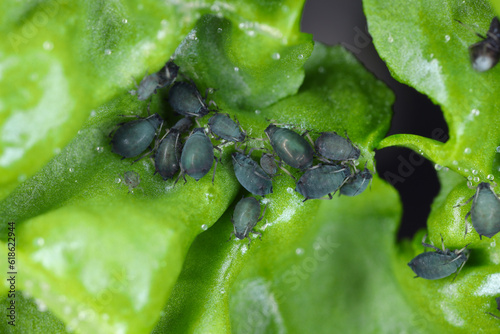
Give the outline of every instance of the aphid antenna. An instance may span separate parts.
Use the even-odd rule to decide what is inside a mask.
[[[469,254],[467,254],[466,257],[466,259],[459,268],[452,281],[453,282],[454,282],[456,278],[461,271],[467,261],[469,257]],[[458,259],[458,258],[459,257],[455,258]]]
[[[474,30],[469,26],[460,21],[461,20],[454,19],[455,21],[459,23],[465,27],[473,33],[484,40],[485,38],[486,40],[486,37],[480,34]]]
[[[494,317],[498,319],[500,319],[500,317],[496,315],[491,313],[492,312],[486,312],[484,313],[489,314]]]

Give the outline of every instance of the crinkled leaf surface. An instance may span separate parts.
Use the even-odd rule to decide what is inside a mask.
[[[267,210],[264,220],[257,229],[263,233],[263,240],[254,240],[248,247],[246,240],[226,242],[232,230],[231,209],[211,228],[196,239],[189,252],[182,272],[155,333],[216,332],[254,333],[315,332],[398,332],[409,327],[403,319],[410,313],[392,276],[392,242],[400,212],[399,202],[394,190],[377,178],[371,190],[356,198],[336,197],[331,201],[302,201],[301,196],[294,192],[294,182],[287,177],[275,180],[273,195],[266,196]],[[393,96],[385,86],[364,70],[350,54],[341,48],[329,48],[318,44],[306,65],[306,78],[298,94],[282,100],[263,110],[260,115],[317,130],[347,130],[353,141],[361,146],[365,159],[371,163],[373,150],[388,129]],[[379,297],[388,295],[392,297],[386,307],[378,307]],[[370,234],[369,240],[359,237]],[[358,316],[366,317],[360,322]]]
[[[111,99],[134,87],[131,77],[142,77],[145,69],[156,72],[174,52],[179,44],[203,14],[215,14],[229,20],[219,20],[220,26],[207,25],[199,33],[204,37],[220,28],[224,29],[219,38],[201,42],[200,49],[190,48],[191,57],[186,56],[183,65],[200,53],[220,58],[221,64],[211,68],[210,77],[214,79],[201,86],[212,84],[220,89],[233,85],[240,88],[241,98],[230,101],[237,104],[267,105],[297,90],[303,78],[303,73],[300,67],[311,51],[310,39],[298,30],[303,1],[281,0],[261,2],[247,1],[83,1],[47,0],[21,3],[3,2],[0,9],[4,16],[0,29],[6,37],[0,45],[0,90],[1,94],[0,115],[0,198],[4,198],[15,186],[41,168],[74,137],[92,111]],[[230,66],[241,69],[241,73],[229,79],[216,72],[226,73]],[[271,52],[283,54],[282,66],[276,68]],[[204,67],[217,59],[203,59],[199,61]],[[218,52],[208,47],[222,47]],[[288,73],[290,80],[285,80],[284,72]]]
[[[433,205],[428,222],[429,236],[436,246],[441,244],[440,235],[444,238],[446,247],[453,249],[463,248],[467,243],[471,252],[470,259],[456,281],[452,282],[452,278],[433,281],[418,279],[413,280],[406,264],[415,256],[425,251],[421,244],[423,232],[415,237],[413,243],[404,243],[400,253],[398,277],[408,296],[424,320],[420,327],[426,332],[464,333],[474,331],[493,332],[498,329],[498,321],[485,312],[496,312],[495,298],[500,294],[499,286],[500,258],[497,243],[499,235],[481,240],[471,225],[466,238],[464,216],[470,210],[471,204],[458,208],[454,206],[465,203],[475,192],[467,187],[467,178],[475,184],[479,182],[490,182],[500,176],[497,148],[500,143],[500,124],[498,113],[500,106],[498,98],[500,83],[498,66],[486,72],[480,73],[473,70],[469,60],[468,47],[481,40],[471,31],[454,20],[459,20],[481,34],[486,34],[492,19],[496,14],[486,1],[465,2],[461,1],[398,1],[389,3],[376,0],[366,0],[364,7],[375,46],[393,74],[398,80],[415,88],[429,97],[442,108],[449,130],[449,138],[444,144],[437,140],[403,133],[383,139],[379,148],[397,145],[412,148],[440,166],[447,166],[439,174],[441,190]]]
[[[227,19],[203,18],[195,28],[203,38],[213,38],[222,24],[226,29],[219,44],[192,45],[184,41],[177,55],[186,61],[195,54],[228,54],[222,64],[213,56],[201,64],[223,74],[229,64],[248,70],[243,77],[226,78],[230,86],[247,85],[248,90],[240,105],[256,107],[265,106],[297,90],[303,78],[303,64],[312,50],[311,38],[299,32],[297,25],[303,3],[279,1],[262,5],[245,2],[189,3],[88,3],[42,2],[19,7],[3,5],[8,18],[3,28],[23,37],[28,24],[48,13],[47,5],[54,6],[49,19],[32,36],[14,45],[11,39],[2,48],[18,48],[2,52],[2,93],[10,97],[3,103],[1,153],[4,160],[0,213],[3,229],[9,221],[16,221],[18,270],[24,274],[18,277],[17,288],[34,297],[39,310],[50,309],[52,313],[46,316],[26,310],[23,314],[33,316],[32,320],[20,322],[22,332],[58,332],[61,326],[60,321],[52,321],[54,315],[63,320],[69,330],[80,332],[144,332],[152,328],[179,274],[185,254],[194,237],[215,222],[229,206],[239,189],[225,148],[213,186],[209,177],[173,188],[173,181],[163,182],[149,162],[144,160],[132,166],[110,151],[108,134],[116,123],[123,121],[119,114],[142,114],[146,106],[126,91],[131,88],[130,75],[138,76],[149,64],[156,70],[166,61],[203,13],[223,14]],[[116,183],[128,169],[141,175],[141,188],[130,194]],[[152,112],[159,111],[171,126],[175,119],[162,97],[156,96],[151,107]],[[278,50],[287,56],[279,67],[266,59],[273,39]],[[29,78],[29,83],[6,81],[13,73]],[[198,87],[207,87],[212,83],[196,76]],[[273,76],[283,77],[283,72],[290,74],[290,80],[272,80]],[[251,49],[238,50],[242,39]],[[2,322],[3,331],[11,330],[10,326]],[[287,58],[289,52],[298,55],[292,60]],[[254,38],[254,30],[266,38]],[[260,66],[261,71],[255,73],[249,70]],[[44,164],[36,174],[21,182]],[[53,150],[64,145],[71,140],[63,149]],[[20,181],[20,186],[9,192]],[[279,15],[284,9],[288,15]]]

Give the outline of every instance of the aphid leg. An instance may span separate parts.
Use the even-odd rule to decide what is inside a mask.
[[[201,125],[198,120],[198,116],[197,118],[196,116],[195,121],[198,127],[201,127]]]
[[[254,230],[250,231],[255,234],[259,235],[259,239],[262,240],[262,234],[259,232]]]
[[[222,150],[219,146],[218,148],[218,145],[214,145],[213,148],[217,150],[218,150],[220,155],[222,154]],[[221,164],[222,166],[223,164],[223,163],[221,158],[219,155],[219,161]],[[220,143],[219,145],[221,145]]]
[[[228,242],[232,240],[233,234],[236,238],[236,233],[235,235],[234,231],[232,231],[228,240],[226,241]]]
[[[498,319],[500,319],[500,317],[489,312],[484,312],[487,314],[489,314],[494,317]]]
[[[135,163],[139,161],[145,157],[153,153],[154,152],[152,148],[151,150],[151,147],[147,148],[149,149],[149,152],[147,152],[132,162],[131,164]]]
[[[479,37],[483,39],[486,39],[486,37],[476,32],[471,28],[467,25],[456,19],[453,19],[457,22],[461,24],[475,34]]]
[[[459,268],[457,272],[452,281],[453,283],[454,281],[464,266],[468,259],[468,255],[467,258],[462,264]]]
[[[257,221],[258,222],[260,222],[264,217],[268,204],[266,204],[263,212],[261,216]]]
[[[213,174],[212,180],[212,184],[214,184],[215,173],[216,171],[217,165],[219,160],[218,158],[214,156],[215,164]]]
[[[316,155],[317,159],[322,162],[326,164],[332,164],[332,161],[329,160],[319,155]]]
[[[297,179],[286,169],[282,166],[279,166],[280,170],[281,169],[289,176],[295,181],[297,181]]]
[[[309,136],[309,132],[311,131],[307,130],[301,135],[306,137],[307,137],[307,138],[310,142],[313,148],[314,147],[315,147],[314,143],[310,135]]]
[[[182,177],[180,176],[184,176],[184,180],[186,180],[184,175],[184,171],[182,169],[174,183],[173,187],[175,187],[175,186],[180,178]]]
[[[468,232],[468,224],[467,219],[471,214],[470,210],[466,215],[465,218],[465,231],[464,238],[465,238]]]
[[[427,234],[425,234],[422,240],[422,244],[423,246],[428,248],[432,248],[440,252],[441,252],[441,250],[433,245],[432,245],[425,243],[426,237],[427,239]]]
[[[474,197],[473,195],[472,197],[468,199],[465,203],[455,205],[455,206],[452,207],[455,208],[467,205]]]

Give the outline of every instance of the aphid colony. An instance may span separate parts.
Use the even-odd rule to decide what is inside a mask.
[[[129,116],[137,119],[119,124],[110,134],[113,152],[125,158],[135,158],[134,163],[151,154],[156,172],[165,180],[172,179],[179,172],[174,184],[187,175],[198,181],[207,174],[215,163],[212,179],[213,184],[219,159],[214,154],[214,149],[220,150],[219,146],[213,144],[211,137],[224,143],[234,143],[235,152],[231,156],[236,177],[241,185],[253,195],[264,196],[273,192],[272,179],[280,175],[278,169],[282,170],[295,180],[294,176],[282,165],[287,165],[304,173],[296,182],[296,191],[305,197],[304,201],[311,199],[318,199],[328,195],[330,199],[339,190],[341,195],[356,196],[366,189],[373,175],[366,167],[361,172],[356,169],[354,161],[360,157],[360,150],[349,140],[333,132],[322,132],[312,146],[304,137],[313,143],[308,131],[301,135],[290,129],[272,123],[264,130],[272,149],[259,148],[262,152],[259,165],[250,155],[257,148],[253,148],[247,153],[240,146],[250,139],[237,121],[233,120],[230,115],[221,113],[214,101],[207,102],[208,88],[203,98],[194,83],[177,81],[179,68],[171,58],[160,71],[144,77],[135,91],[130,91],[141,100],[146,100],[161,88],[169,88],[168,101],[173,110],[184,117],[161,136],[162,128],[166,128],[166,124],[160,115],[156,113],[147,117]],[[252,229],[263,217],[264,213],[259,217],[261,211],[259,202],[252,196],[240,200],[237,204],[232,219],[234,227],[234,234],[238,239],[249,238],[249,233],[257,233]],[[213,114],[208,121],[208,129],[201,127],[194,128],[184,141],[185,136],[193,124],[193,117],[196,121],[212,112]],[[315,157],[320,163],[313,166]]]

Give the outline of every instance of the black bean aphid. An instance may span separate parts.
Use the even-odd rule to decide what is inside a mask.
[[[213,174],[212,183],[214,182],[215,173],[217,165],[217,159],[214,155],[214,146],[206,134],[204,128],[195,128],[187,140],[182,150],[180,162],[181,169],[181,173],[175,182],[177,182],[181,175],[184,176],[184,180],[186,181],[184,173],[185,174],[189,175],[197,181],[207,174],[211,168],[215,159],[216,162]]]
[[[274,155],[267,153],[263,153],[260,160],[260,165],[263,170],[272,178],[273,177],[277,174],[278,168]]]
[[[186,117],[200,117],[204,116],[210,112],[209,106],[213,104],[215,105],[215,102],[211,101],[207,105],[206,101],[209,89],[206,90],[205,98],[202,97],[194,83],[180,82],[176,82],[169,91],[169,102],[174,111]]]
[[[241,130],[239,123],[232,120],[229,114],[225,114],[217,113],[209,119],[208,124],[211,132],[217,136],[227,141],[234,142],[240,142],[244,141],[246,137],[246,133]]]
[[[442,250],[432,245],[425,243],[426,234],[421,242],[424,247],[432,248],[436,250],[435,252],[425,252],[418,255],[407,264],[414,272],[418,276],[414,276],[430,280],[440,279],[449,276],[454,273],[456,273],[454,280],[468,259],[469,253],[465,245],[465,247],[459,250],[450,251],[450,250],[444,248],[444,242],[442,237]]]
[[[303,137],[291,130],[284,128],[280,128],[273,124],[271,124],[264,130],[269,139],[275,153],[288,165],[296,169],[304,170],[312,166],[314,153],[312,148],[308,142]]]
[[[304,201],[311,199],[318,199],[328,195],[330,199],[332,199],[332,195],[344,184],[350,175],[350,171],[348,167],[333,165],[317,165],[307,170],[297,182],[295,190],[305,197]]]
[[[174,60],[169,60],[159,71],[150,75],[145,75],[138,87],[136,84],[137,90],[129,91],[133,95],[137,94],[138,99],[142,101],[148,99],[152,94],[156,94],[158,89],[171,85],[177,77],[179,67],[172,61]]]
[[[165,180],[171,179],[180,168],[180,157],[182,149],[182,145],[180,136],[183,132],[187,131],[192,124],[192,120],[188,118],[182,118],[169,130],[156,146],[157,147],[154,158],[155,170],[155,174],[158,173]]]
[[[232,158],[235,175],[242,186],[251,193],[255,195],[265,196],[273,191],[271,179],[263,170],[250,156],[252,151],[251,149],[247,156],[246,154],[239,152],[232,153]]]
[[[494,17],[492,20],[488,31],[486,37],[478,33],[475,34],[483,40],[474,44],[469,47],[469,53],[472,66],[477,72],[483,72],[493,68],[498,63],[500,56],[500,24],[498,18]],[[457,20],[459,23],[464,24],[463,23]]]
[[[163,124],[163,119],[156,113],[146,118],[136,117],[140,119],[129,122],[119,124],[119,128],[115,131],[111,141],[112,147],[112,152],[120,155],[124,158],[129,158],[137,156],[147,149],[155,138],[157,129]],[[112,131],[110,135],[114,132]]]
[[[234,235],[239,239],[249,238],[248,245],[251,242],[250,233],[258,234],[260,240],[262,235],[260,232],[253,230],[257,223],[263,219],[267,206],[265,207],[263,213],[259,219],[260,209],[260,205],[258,201],[253,197],[246,197],[248,198],[243,198],[238,202],[236,206],[231,220],[233,224],[234,229],[229,240],[231,239],[232,235]]]
[[[360,149],[354,146],[350,140],[343,137],[334,132],[323,132],[317,139],[315,143],[315,148],[317,153],[323,157],[328,160],[335,161],[344,161],[355,160],[359,158],[360,154]]]
[[[466,227],[465,236],[467,233],[467,219],[470,215],[472,224],[479,235],[481,240],[483,235],[489,238],[492,237],[500,231],[500,199],[493,191],[491,185],[488,183],[482,182],[477,186],[476,193],[469,199],[465,203],[454,206],[457,207],[465,205],[472,201],[471,210],[466,214],[465,219]]]
[[[365,167],[364,171],[359,171],[348,179],[345,184],[341,187],[340,192],[341,195],[352,196],[356,196],[360,194],[365,191],[373,177],[370,171]]]

